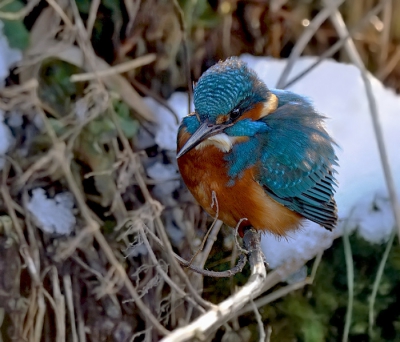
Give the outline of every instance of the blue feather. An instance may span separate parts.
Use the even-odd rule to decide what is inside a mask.
[[[323,126],[324,117],[316,112],[311,102],[302,96],[285,90],[270,90],[247,65],[236,58],[230,58],[224,62],[220,62],[206,71],[200,78],[194,90],[194,99],[195,109],[202,123],[207,120],[211,124],[224,121],[227,125],[223,133],[233,137],[247,137],[247,140],[235,143],[230,151],[224,156],[230,180],[226,186],[234,186],[236,181],[241,178],[246,169],[254,168],[257,182],[263,187],[266,193],[279,203],[328,229],[332,229],[337,221],[336,205],[333,196],[336,181],[334,177],[337,160],[333,146],[335,144]],[[235,121],[234,113],[239,116],[260,103],[268,102],[272,94],[276,95],[278,102],[277,109],[256,121],[249,119]],[[180,128],[185,127],[188,133],[192,134],[201,126],[196,115],[184,118]],[[222,115],[224,120],[217,121]]]
[[[194,103],[196,110],[202,121],[206,119],[214,123],[219,115],[228,114],[239,105],[241,110],[244,111],[251,109],[253,105],[266,100],[269,94],[268,88],[257,76],[254,71],[248,68],[247,64],[234,57],[228,59],[213,66],[203,73],[195,87],[194,96]]]

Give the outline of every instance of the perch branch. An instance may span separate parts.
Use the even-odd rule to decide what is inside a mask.
[[[199,338],[200,340],[205,339],[207,335],[229,320],[233,314],[242,308],[246,304],[250,302],[255,296],[259,295],[266,277],[266,270],[262,253],[260,249],[260,233],[257,233],[254,229],[246,230],[243,241],[245,246],[249,253],[249,258],[251,269],[251,275],[248,283],[244,286],[236,293],[221,303],[215,308],[211,309],[192,323],[176,330],[164,338],[161,342],[175,342],[186,341],[195,337]]]

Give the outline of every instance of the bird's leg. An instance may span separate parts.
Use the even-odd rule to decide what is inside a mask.
[[[254,250],[255,246],[250,246],[253,245],[257,244],[261,256],[266,266],[266,269],[270,268],[269,267],[268,263],[265,256],[261,251],[260,243],[261,241],[261,235],[260,231],[255,230],[252,226],[244,226],[242,229],[244,246],[248,253],[250,254],[255,251]],[[254,239],[259,240],[250,244],[249,243],[249,238],[245,239],[246,233],[247,235],[249,231],[252,231],[252,235],[257,235],[257,239],[254,237],[250,242],[255,240]]]
[[[248,254],[248,252],[247,250],[242,248],[239,243],[237,238],[238,236],[238,235],[243,238],[246,231],[250,229],[252,229],[252,227],[248,225],[246,226],[241,226],[242,222],[247,220],[247,218],[241,218],[237,224],[235,228],[235,235],[234,233],[236,245],[239,251],[244,254]]]
[[[243,229],[244,233],[243,242],[249,256],[249,262],[251,267],[255,267],[257,265],[262,265],[266,262],[260,246],[261,239],[261,235],[259,231],[256,231],[252,226],[248,226]]]

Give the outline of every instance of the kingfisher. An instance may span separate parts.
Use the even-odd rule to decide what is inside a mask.
[[[246,228],[252,227],[257,230],[268,231],[279,236],[284,236],[290,231],[301,227],[306,219],[313,221],[331,231],[337,223],[337,208],[334,196],[336,181],[334,176],[337,159],[334,149],[335,143],[324,127],[324,116],[319,114],[307,98],[289,91],[270,89],[246,63],[235,57],[231,57],[214,65],[202,74],[194,88],[194,112],[183,118],[178,131],[177,144],[177,159],[179,170],[186,185],[200,205],[213,217],[217,217],[229,226],[238,228],[241,236]]]

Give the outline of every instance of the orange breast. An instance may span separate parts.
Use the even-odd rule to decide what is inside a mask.
[[[243,172],[243,177],[235,179],[235,184],[228,187],[227,165],[223,158],[223,152],[214,146],[209,145],[199,150],[193,149],[178,159],[178,165],[182,176],[187,186],[197,201],[211,216],[215,217],[218,205],[218,218],[231,227],[235,227],[240,220],[245,218],[241,226],[252,226],[258,230],[266,230],[278,235],[283,235],[288,231],[300,226],[302,219],[301,215],[290,210],[277,202],[267,195],[262,187],[255,180],[254,169],[250,168]],[[183,146],[189,137],[188,132],[182,132],[179,141],[179,148]],[[213,204],[212,194],[214,191],[217,204]]]

